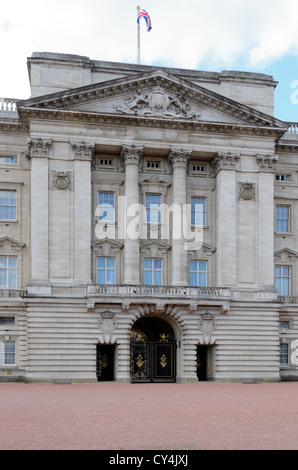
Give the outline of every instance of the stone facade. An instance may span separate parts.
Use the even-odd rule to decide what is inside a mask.
[[[86,57],[36,52],[27,60],[32,93],[28,100],[1,100],[0,113],[0,380],[92,382],[105,379],[129,384],[138,374],[139,380],[194,382],[201,380],[228,381],[275,381],[298,378],[296,351],[298,336],[298,292],[296,284],[298,264],[297,180],[298,126],[275,119],[273,99],[276,83],[271,76],[240,72],[215,73],[93,61]],[[147,343],[153,351],[144,353]]]

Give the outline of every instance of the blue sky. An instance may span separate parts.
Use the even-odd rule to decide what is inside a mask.
[[[271,74],[278,83],[275,95],[275,116],[283,120],[298,122],[298,0],[200,0],[145,0],[139,5],[151,15],[152,29],[148,34],[144,21],[141,25],[141,63],[149,65],[159,65],[209,71],[239,70]],[[84,55],[96,60],[136,63],[137,53],[137,34],[136,19],[138,2],[134,0],[66,0],[0,0],[2,4],[0,20],[0,58],[1,64],[0,97],[24,99],[30,96],[27,66],[27,58],[35,51],[45,51]]]

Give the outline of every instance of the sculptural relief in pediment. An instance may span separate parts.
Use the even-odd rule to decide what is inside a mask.
[[[122,103],[113,106],[115,110],[124,114],[151,117],[195,119],[200,118],[200,113],[194,110],[187,100],[184,93],[182,92],[170,95],[158,85],[151,91],[142,91],[138,88],[136,88],[132,97],[124,99]]]

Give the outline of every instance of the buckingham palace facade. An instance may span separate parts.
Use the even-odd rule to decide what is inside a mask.
[[[274,117],[274,93],[277,83],[271,75],[235,71],[209,72],[98,61],[81,56],[51,53],[33,53],[27,62],[31,91],[29,100],[0,99],[0,381],[68,383],[113,381],[118,383],[228,381],[244,382],[298,380],[298,309],[298,124],[282,121]]]

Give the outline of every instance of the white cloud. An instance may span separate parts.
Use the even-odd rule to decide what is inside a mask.
[[[151,17],[153,28],[149,34],[146,30],[145,23],[141,24],[141,57],[142,63],[188,68],[202,68],[202,64],[210,69],[219,70],[226,68],[246,67],[259,68],[265,67],[288,52],[298,53],[298,0],[215,0],[211,2],[204,0],[147,0],[140,5],[147,10]],[[1,65],[0,96],[26,98],[29,94],[29,89],[26,59],[35,51],[63,52],[88,56],[92,59],[131,62],[136,62],[137,49],[136,0],[11,0],[2,5],[0,27],[0,57]]]

